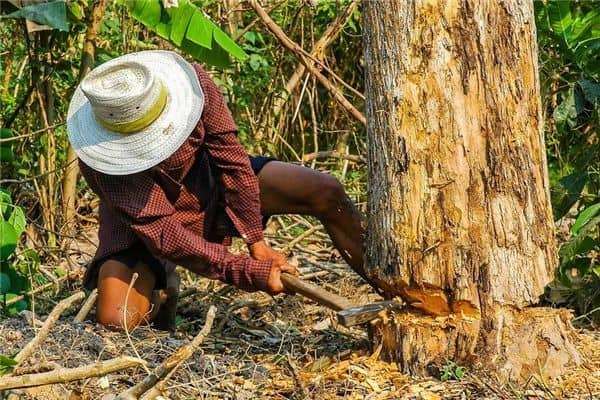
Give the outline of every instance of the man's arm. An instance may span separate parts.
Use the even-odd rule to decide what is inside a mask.
[[[109,176],[93,170],[80,162],[82,172],[88,183],[92,188],[136,234],[153,254],[168,259],[201,275],[228,283],[249,291],[261,290],[273,293],[273,288],[269,284],[272,261],[260,261],[244,255],[235,255],[228,252],[225,246],[210,242],[188,230],[174,217],[175,210],[162,189],[154,180],[150,171],[124,176]]]
[[[263,241],[262,216],[260,212],[260,204],[258,180],[251,167],[247,153],[237,138],[237,128],[232,118],[231,114],[219,89],[207,73],[197,66],[196,68],[205,96],[205,102],[202,117],[205,132],[204,137],[204,145],[212,164],[219,175],[224,192],[225,210],[245,242],[249,245]]]

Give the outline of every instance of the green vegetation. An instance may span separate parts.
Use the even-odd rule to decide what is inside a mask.
[[[553,303],[572,306],[587,318],[600,321],[600,262],[598,252],[600,248],[600,145],[598,136],[600,124],[600,8],[593,2],[548,1],[536,3],[536,14],[540,52],[540,67],[546,117],[546,139],[550,176],[552,187],[552,201],[555,220],[562,222],[559,226],[568,228],[558,231],[562,242],[560,250],[560,264],[557,270],[557,280],[549,287],[548,298]]]

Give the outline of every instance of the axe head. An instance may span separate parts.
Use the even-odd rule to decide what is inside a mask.
[[[379,301],[360,306],[344,309],[337,312],[337,316],[338,322],[344,326],[348,327],[361,324],[366,323],[378,317],[379,313],[384,310],[397,311],[403,308],[404,304],[397,301]]]

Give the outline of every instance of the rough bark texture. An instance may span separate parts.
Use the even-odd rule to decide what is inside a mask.
[[[76,211],[76,191],[77,179],[79,172],[76,153],[69,143],[67,151],[67,157],[65,170],[62,183],[63,193],[63,233],[67,235],[71,235],[75,224],[74,218]],[[92,12],[91,17],[90,24],[87,29],[83,46],[82,59],[79,76],[80,82],[92,68],[95,54],[95,42],[100,29],[102,19],[109,0],[96,0],[91,8]]]
[[[501,324],[507,317],[536,302],[551,278],[557,260],[546,167],[538,77],[536,38],[532,2],[528,0],[492,1],[462,0],[387,0],[385,8],[377,1],[364,1],[366,84],[367,91],[369,208],[367,271],[390,295],[398,295],[434,316],[463,315],[458,325],[427,333],[432,325],[424,320],[425,328],[400,322],[392,330],[401,335],[388,342],[389,352],[416,366],[421,351],[438,353],[437,361],[450,355],[466,360],[478,345],[491,351],[507,327]],[[429,342],[419,335],[433,336],[445,333]],[[453,342],[451,346],[440,346],[446,339]],[[414,347],[419,340],[427,350]]]

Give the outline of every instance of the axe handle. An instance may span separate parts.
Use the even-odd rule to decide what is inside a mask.
[[[353,305],[349,299],[329,292],[323,288],[300,279],[293,275],[284,272],[281,275],[281,280],[286,289],[304,296],[324,306],[337,311],[352,307]]]

